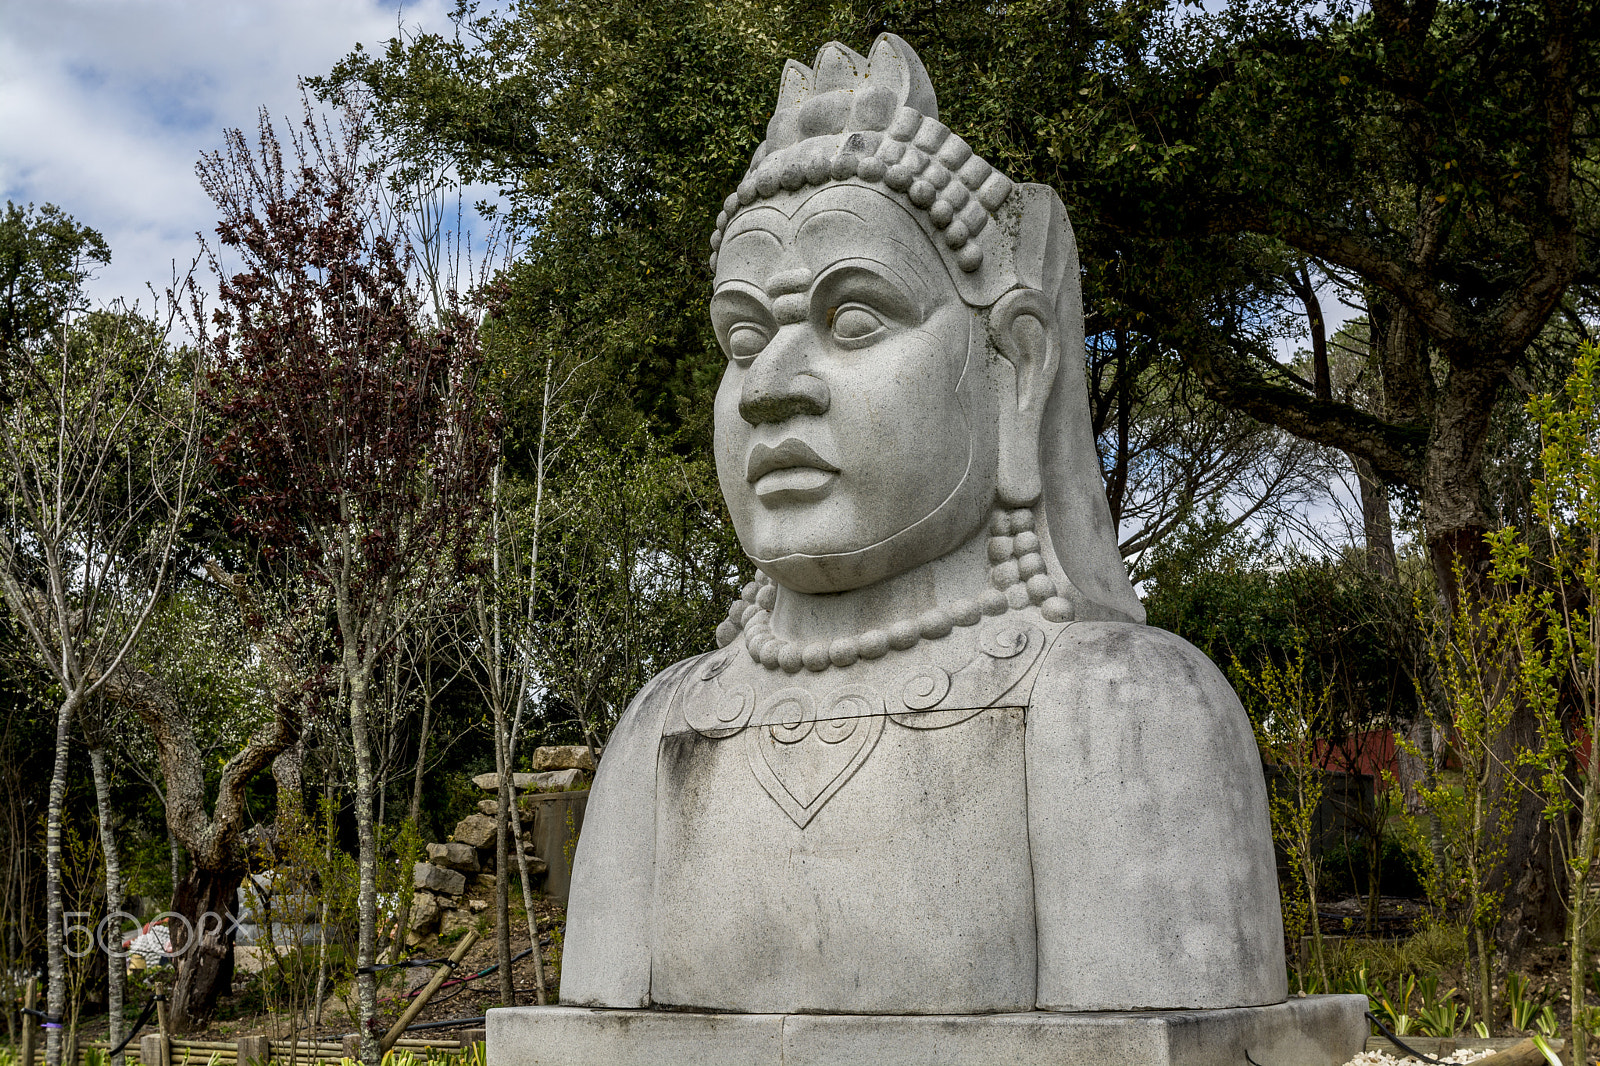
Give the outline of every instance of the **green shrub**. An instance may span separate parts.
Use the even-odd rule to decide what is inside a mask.
[[[1331,897],[1367,894],[1369,889],[1370,857],[1367,840],[1353,838],[1340,841],[1324,850],[1319,890]],[[1415,860],[1406,843],[1396,836],[1385,834],[1381,841],[1379,890],[1381,895],[1416,899],[1425,896],[1424,886],[1418,874]]]

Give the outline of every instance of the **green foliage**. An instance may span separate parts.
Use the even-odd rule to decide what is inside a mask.
[[[265,872],[246,881],[252,897],[250,916],[262,932],[259,944],[264,964],[257,988],[268,1010],[286,1026],[285,1033],[268,1033],[277,1040],[292,1034],[318,1014],[320,999],[330,987],[346,988],[353,968],[355,945],[351,930],[356,914],[357,878],[354,860],[337,846],[337,807],[324,798],[315,819],[299,811],[283,812],[275,840],[255,857]]]
[[[483,1043],[474,1043],[459,1050],[396,1048],[385,1053],[381,1060],[381,1066],[486,1066],[485,1049]],[[359,1061],[346,1058],[339,1061],[339,1066],[360,1066]]]
[[[1237,660],[1255,672],[1272,663],[1282,665],[1303,652],[1311,684],[1332,687],[1329,737],[1334,740],[1411,719],[1418,713],[1412,652],[1414,620],[1405,588],[1425,580],[1419,559],[1403,559],[1400,585],[1373,574],[1358,553],[1322,558],[1278,547],[1270,530],[1260,534],[1229,528],[1222,515],[1204,514],[1152,549],[1144,600],[1149,624],[1178,633],[1219,663]]]
[[[340,86],[358,84],[372,90],[377,116],[403,169],[403,184],[450,166],[461,180],[495,182],[510,200],[511,216],[527,236],[522,262],[508,280],[525,306],[536,307],[550,338],[596,356],[605,374],[643,415],[672,427],[699,418],[699,437],[722,361],[704,312],[707,240],[722,197],[738,183],[765,123],[783,59],[815,47],[817,29],[826,23],[828,5],[705,4],[674,0],[644,9],[611,0],[540,0],[482,14],[472,2],[457,6],[458,36],[421,35],[390,41],[381,57],[356,50],[313,86],[329,97]]]
[[[1592,739],[1600,735],[1600,346],[1582,344],[1562,391],[1535,396],[1526,407],[1539,430],[1541,478],[1532,486],[1532,529],[1503,528],[1488,537],[1493,567],[1491,586],[1475,605],[1478,613],[1503,628],[1496,665],[1503,684],[1533,712],[1539,729],[1536,746],[1524,759],[1536,767],[1545,810],[1567,877],[1568,991],[1573,1017],[1585,1017],[1590,945],[1596,931],[1596,909],[1588,889],[1600,842],[1600,754]],[[1525,1003],[1512,1008],[1516,1028],[1539,1027],[1540,1019]],[[1586,1055],[1587,1031],[1579,1024],[1572,1037],[1576,1057]]]
[[[61,326],[65,315],[84,309],[83,285],[97,264],[110,263],[111,252],[103,237],[94,229],[81,225],[54,205],[46,204],[36,212],[31,204],[24,208],[8,200],[0,223],[0,351],[9,365],[16,347],[40,342]]]
[[[549,490],[550,521],[541,551],[541,611],[534,638],[543,677],[548,685],[547,715],[575,720],[581,731],[573,740],[602,742],[631,698],[649,677],[682,658],[705,651],[734,594],[739,558],[729,527],[718,521],[722,509],[710,463],[682,461],[650,434],[639,432],[622,449],[579,439],[569,455],[566,475]]]
[[[1430,925],[1402,941],[1348,938],[1328,944],[1325,961],[1330,979],[1321,989],[1367,995],[1372,1012],[1389,1028],[1403,1036],[1407,1031],[1443,1037],[1470,1026],[1472,1013],[1454,987],[1439,991],[1440,974],[1459,970],[1467,959],[1466,940],[1459,928],[1446,925]]]
[[[1325,847],[1323,852],[1320,888],[1323,894],[1334,898],[1361,893],[1369,888],[1372,871],[1371,850],[1364,841],[1338,840]],[[1415,844],[1394,833],[1385,832],[1380,839],[1380,893],[1385,896],[1414,897],[1424,894],[1424,887],[1416,871],[1416,865],[1424,861],[1416,852]]]
[[[1508,975],[1506,982],[1505,999],[1509,1024],[1516,1030],[1537,1033],[1546,1037],[1554,1037],[1558,1027],[1554,1005],[1551,1001],[1550,989],[1546,988],[1537,993],[1531,992],[1529,979],[1519,974],[1513,973]]]
[[[1531,753],[1512,731],[1513,718],[1529,694],[1515,665],[1530,619],[1525,607],[1509,600],[1483,600],[1464,595],[1446,626],[1427,615],[1419,601],[1419,625],[1435,627],[1431,654],[1450,720],[1433,723],[1447,736],[1460,764],[1460,774],[1438,775],[1418,787],[1418,797],[1439,826],[1444,847],[1443,866],[1429,849],[1416,849],[1423,860],[1420,871],[1437,915],[1447,910],[1462,914],[1473,943],[1478,1014],[1485,1021],[1494,1017],[1492,974],[1505,881],[1495,877],[1507,856],[1518,797],[1516,789],[1499,787],[1504,768],[1525,765]]]

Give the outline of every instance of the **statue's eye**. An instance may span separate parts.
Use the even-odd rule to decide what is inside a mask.
[[[837,340],[848,345],[858,345],[871,342],[885,327],[884,321],[874,312],[859,304],[846,304],[835,309],[831,317],[832,333]]]
[[[730,329],[728,335],[728,347],[731,358],[741,362],[748,362],[763,350],[768,341],[766,332],[754,325],[747,323],[740,323]]]

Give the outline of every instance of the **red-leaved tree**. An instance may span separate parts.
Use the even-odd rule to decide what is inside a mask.
[[[279,565],[322,586],[329,600],[355,771],[354,793],[359,847],[359,968],[372,965],[378,952],[372,703],[375,664],[426,598],[433,579],[464,560],[487,503],[485,487],[496,456],[495,420],[475,389],[479,355],[475,320],[448,301],[429,314],[416,283],[413,252],[380,198],[382,174],[367,160],[367,125],[358,101],[349,100],[331,123],[307,111],[286,152],[264,112],[254,147],[240,130],[229,131],[223,151],[203,157],[197,169],[221,216],[210,256],[221,304],[206,320],[197,306],[194,320],[215,361],[207,401],[221,424],[213,452],[234,497],[238,528]],[[377,1064],[376,986],[370,973],[358,976],[363,1062]]]

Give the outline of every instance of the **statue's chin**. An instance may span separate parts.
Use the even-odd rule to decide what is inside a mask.
[[[894,553],[880,550],[875,546],[868,550],[825,555],[794,554],[767,559],[751,556],[752,561],[766,574],[783,587],[806,594],[822,594],[844,592],[868,586],[901,572],[903,568],[895,565]]]
[[[778,584],[794,591],[809,594],[839,593],[863,588],[914,569],[956,550],[986,525],[993,493],[991,485],[986,492],[965,475],[955,490],[931,513],[876,543],[860,547],[844,547],[834,552],[797,552],[762,556],[745,545],[746,555]]]

